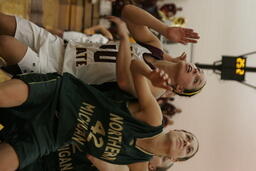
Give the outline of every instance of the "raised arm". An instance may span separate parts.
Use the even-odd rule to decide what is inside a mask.
[[[184,44],[189,43],[196,43],[199,38],[199,35],[191,29],[178,27],[170,27],[166,25],[144,10],[132,5],[126,5],[123,9],[122,13],[122,17],[126,22],[131,33],[135,40],[150,44],[156,47],[161,48],[161,44],[159,40],[149,31],[148,27],[153,29],[155,30],[164,36],[171,41]]]
[[[138,41],[149,44],[158,48],[162,49],[162,47],[161,43],[157,37],[149,30],[149,26],[151,29],[153,26],[157,27],[161,27],[161,30],[165,29],[164,28],[164,24],[160,22],[160,21],[144,10],[132,5],[127,5],[123,8],[122,13],[122,18],[126,23],[131,34],[136,41]]]
[[[161,110],[156,100],[150,90],[149,83],[148,85],[147,79],[149,79],[152,83],[154,85],[161,88],[170,89],[169,84],[170,84],[170,80],[167,75],[162,71],[158,69],[153,70],[153,71],[146,65],[142,62],[138,60],[132,60],[131,65],[131,71],[134,83],[134,85],[137,95],[140,107],[140,111],[136,114],[136,118],[145,122],[153,126],[159,126],[162,122],[162,115]]]
[[[133,82],[130,70],[130,64],[132,59],[131,54],[130,45],[129,41],[128,30],[125,23],[120,18],[112,16],[111,16],[107,18],[113,22],[117,25],[117,31],[120,38],[120,43],[117,56],[116,67],[116,76],[117,82],[120,88],[136,96],[135,90],[134,89]]]
[[[113,36],[112,35],[108,30],[108,29],[103,26],[99,25],[94,25],[96,26],[93,26],[84,30],[84,33],[89,35],[94,34],[96,33],[94,32],[99,32],[104,36],[111,40],[113,40]]]
[[[132,61],[130,46],[128,35],[128,31],[125,23],[120,19],[116,17],[112,16],[107,18],[117,24],[117,29],[120,39],[120,44],[117,56],[116,69],[116,74],[117,82],[120,88],[132,94],[136,97],[138,97],[138,95],[135,90],[134,85],[134,83],[130,69],[131,59]],[[157,86],[158,88],[161,83],[162,83],[161,80],[156,80],[160,83],[156,82],[152,84],[154,85],[153,87],[151,83],[150,85],[150,89],[154,94],[154,96],[159,96],[157,92],[160,90],[154,86]],[[148,68],[149,73],[151,71],[147,65],[143,62],[140,62],[141,67]],[[163,88],[163,87],[159,87],[161,88]]]

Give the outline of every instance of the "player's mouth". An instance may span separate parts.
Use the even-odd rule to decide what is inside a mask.
[[[187,64],[186,68],[186,72],[189,73],[193,70],[193,66],[192,68],[191,64]]]

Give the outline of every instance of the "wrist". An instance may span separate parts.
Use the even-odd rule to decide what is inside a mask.
[[[129,41],[129,36],[127,35],[119,35],[120,40]]]
[[[162,36],[167,37],[169,28],[169,26],[168,26],[164,24],[163,24],[161,32],[160,31],[161,35],[164,35]]]

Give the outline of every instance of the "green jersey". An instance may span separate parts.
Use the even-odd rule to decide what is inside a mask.
[[[29,98],[23,105],[15,108],[0,109],[1,113],[9,114],[27,120],[28,124],[18,131],[18,134],[5,140],[13,146],[19,157],[21,169],[37,159],[54,151],[66,144],[74,144],[80,149],[98,158],[114,164],[128,164],[143,161],[148,161],[153,156],[136,147],[136,139],[150,137],[154,136],[162,132],[162,126],[154,127],[137,120],[132,117],[127,108],[127,101],[118,99],[113,99],[109,98],[111,93],[103,92],[99,91],[92,86],[86,85],[71,75],[66,73],[62,76],[55,74],[49,74],[45,75],[37,74],[24,75],[19,78],[29,84]]]

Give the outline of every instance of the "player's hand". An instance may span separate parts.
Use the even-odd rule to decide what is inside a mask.
[[[166,101],[168,101],[168,99],[171,99],[177,94],[175,93],[171,90],[167,90],[161,97],[162,98],[166,98]]]
[[[88,28],[84,30],[84,33],[87,35],[91,35],[95,34],[95,30],[91,27],[92,28]]]
[[[88,154],[87,156],[86,154],[86,156],[93,164],[98,170],[103,171],[113,171],[114,169],[113,170],[113,165],[97,158],[93,157],[93,156]]]
[[[112,16],[107,16],[106,18],[112,22],[114,22],[116,24],[117,28],[117,32],[120,38],[128,37],[128,34],[129,32],[125,22],[118,17]]]
[[[186,61],[187,55],[184,51],[181,55],[182,56],[179,56],[175,58],[172,59],[173,63],[174,62]]]
[[[171,80],[168,75],[164,71],[159,69],[160,68],[158,68],[154,69],[149,75],[148,78],[152,83],[154,86],[162,88],[169,90],[172,90],[171,84]]]
[[[178,27],[167,27],[166,34],[167,35],[164,35],[166,38],[175,43],[187,44],[188,43],[197,43],[197,40],[200,38],[198,33],[194,32],[194,30],[193,29]]]

